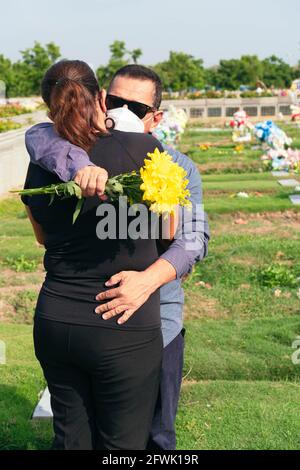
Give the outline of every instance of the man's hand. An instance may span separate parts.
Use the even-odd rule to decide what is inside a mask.
[[[113,286],[119,283],[119,286],[103,292],[96,297],[96,300],[103,301],[107,300],[108,302],[96,308],[95,312],[102,315],[103,319],[107,320],[115,316],[124,313],[117,322],[120,324],[124,323],[147,301],[149,297],[157,288],[153,285],[149,285],[148,278],[146,271],[139,272],[135,271],[123,271],[111,277],[111,279],[105,284],[108,286]]]
[[[105,186],[108,179],[108,175],[107,171],[103,168],[95,166],[86,166],[77,172],[75,176],[74,180],[80,187],[82,191],[83,196],[93,196],[98,195],[99,198],[104,200],[107,199],[105,195],[104,196]]]
[[[118,285],[119,286],[103,292],[96,296],[96,300],[108,302],[96,308],[95,311],[98,314],[102,314],[103,319],[107,320],[118,315],[123,314],[118,320],[118,324],[123,324],[147,301],[151,294],[164,284],[176,278],[176,272],[172,265],[167,260],[158,260],[145,271],[140,272],[134,271],[124,271],[112,276],[110,280],[106,283],[106,287]]]

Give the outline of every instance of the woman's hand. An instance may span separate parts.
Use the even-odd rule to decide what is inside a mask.
[[[96,166],[86,166],[77,172],[75,176],[74,180],[80,187],[82,191],[83,196],[93,196],[98,195],[99,199],[105,200],[108,198],[104,195],[105,187],[106,183],[108,179],[108,175],[107,171],[103,168]]]

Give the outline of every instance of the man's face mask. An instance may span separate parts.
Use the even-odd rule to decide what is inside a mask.
[[[122,108],[118,108],[112,109],[107,111],[106,115],[107,115],[105,122],[106,126],[108,130],[113,129],[126,132],[131,132],[144,133],[145,131],[144,122],[140,119],[135,114],[125,107],[120,107]]]

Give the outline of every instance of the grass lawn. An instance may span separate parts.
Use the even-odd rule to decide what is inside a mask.
[[[196,266],[184,285],[186,301],[185,309],[186,349],[183,386],[177,422],[178,449],[300,449],[300,398],[300,367],[292,363],[292,343],[300,333],[300,283],[300,214],[299,207],[292,206],[287,196],[294,191],[280,187],[270,172],[263,171],[260,159],[261,151],[246,146],[244,152],[235,154],[228,130],[202,132],[194,127],[189,127],[180,145],[195,161],[201,169],[206,210],[209,214],[211,239],[208,257]],[[0,365],[0,449],[48,449],[52,438],[51,421],[32,422],[30,418],[39,394],[46,384],[34,355],[32,340],[32,317],[37,293],[44,276],[42,265],[43,250],[37,246],[23,208],[17,197],[0,200],[0,340],[5,341],[7,350],[7,365]],[[300,147],[300,130],[287,125],[286,131],[294,137],[295,146]],[[221,142],[221,147],[202,152],[198,144]],[[246,199],[236,197],[238,192],[247,192],[250,197]]]
[[[194,160],[198,165],[202,175],[209,174],[222,174],[227,173],[232,174],[250,172],[256,173],[265,170],[260,159],[263,151],[258,147],[258,143],[255,139],[250,143],[243,145],[243,151],[236,151],[237,144],[231,142],[231,129],[227,128],[220,130],[216,133],[214,129],[205,130],[193,126],[188,127],[180,143],[180,149]],[[278,123],[293,139],[293,148],[300,148],[300,129],[294,125]],[[212,146],[207,150],[201,150],[200,144],[209,144]]]

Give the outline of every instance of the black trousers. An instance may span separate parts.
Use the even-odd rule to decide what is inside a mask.
[[[148,450],[176,450],[176,437],[175,424],[177,411],[180,395],[183,371],[185,338],[185,331],[184,327],[179,334],[175,337],[173,341],[166,346],[163,351],[163,357],[159,391],[154,416],[151,427],[149,440],[147,446]]]
[[[146,331],[133,331],[68,324],[40,318],[36,315],[34,322],[34,344],[36,356],[40,363],[47,381],[51,397],[51,405],[53,413],[54,440],[52,448],[56,450],[86,449],[113,450],[142,450],[146,447],[158,394],[163,348],[161,329]]]

